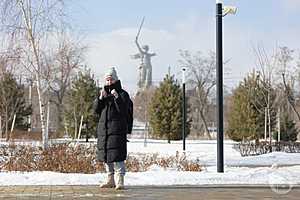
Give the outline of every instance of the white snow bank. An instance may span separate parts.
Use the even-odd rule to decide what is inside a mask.
[[[216,173],[216,141],[203,141],[199,140],[193,141],[187,140],[185,152],[188,160],[198,159],[205,167],[204,171],[200,172],[181,172],[174,169],[164,169],[158,166],[151,166],[149,171],[136,173],[128,172],[125,179],[125,184],[133,186],[138,185],[196,185],[219,184],[290,184],[288,185],[300,184],[300,154],[292,153],[275,152],[268,154],[258,156],[246,157],[242,157],[233,147],[234,142],[228,141],[224,142],[225,173]],[[0,172],[0,185],[95,185],[99,184],[105,180],[106,173],[86,174],[73,174],[49,172]],[[144,140],[130,139],[128,146],[128,152],[137,156],[141,153],[156,153],[160,156],[175,156],[177,151],[182,155],[182,142],[180,141],[169,144],[165,141],[157,140],[148,140],[145,147]],[[298,165],[296,166],[285,166],[287,165]]]
[[[154,165],[153,169],[146,172],[131,173],[127,173],[125,177],[125,184],[130,186],[153,185],[159,186],[162,185],[190,185],[229,184],[264,184],[268,185],[273,184],[286,184],[293,185],[300,184],[300,166],[286,167],[261,167],[257,168],[235,167],[225,167],[225,173],[217,173],[215,167],[210,167],[202,172],[179,172],[175,170],[165,170]],[[0,175],[0,185],[77,185],[96,185],[101,183],[105,180],[106,174],[102,173],[90,174],[72,174],[48,172],[28,172],[24,173],[16,172],[2,172]]]

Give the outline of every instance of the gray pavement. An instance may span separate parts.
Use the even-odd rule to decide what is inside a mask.
[[[97,186],[86,185],[88,186],[0,186],[0,199],[36,199],[40,200],[49,199],[59,200],[66,199],[101,199],[142,200],[156,200],[160,199],[169,200],[197,200],[202,199],[209,200],[211,199],[216,200],[223,199],[227,200],[254,199],[287,199],[296,200],[300,199],[300,187],[297,186],[291,187],[280,186],[279,188],[271,188],[270,186],[248,185],[249,186],[234,185],[220,186],[216,185],[212,186],[210,185],[204,186],[165,186],[159,187],[143,186],[127,187],[125,190],[119,191],[112,189],[101,189]]]

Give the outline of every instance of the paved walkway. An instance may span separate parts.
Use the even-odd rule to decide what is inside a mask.
[[[101,189],[97,186],[0,186],[0,199],[35,199],[39,200],[50,199],[58,200],[75,199],[99,199],[142,200],[157,200],[161,199],[168,200],[196,200],[203,199],[207,200],[211,199],[215,200],[226,199],[224,200],[257,199],[279,199],[277,200],[285,199],[298,200],[300,196],[300,187],[286,188],[277,189],[275,188],[272,189],[268,186],[226,186],[185,186],[151,187],[147,186],[143,187],[142,186],[136,187],[127,187],[127,189],[122,191],[116,191],[113,189]]]

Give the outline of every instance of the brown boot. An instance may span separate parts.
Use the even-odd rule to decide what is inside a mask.
[[[115,186],[114,175],[113,174],[109,174],[107,178],[107,179],[106,183],[101,184],[100,187],[101,188],[114,188]]]
[[[124,175],[122,175],[118,174],[117,177],[117,184],[115,189],[118,190],[123,190],[124,188]]]

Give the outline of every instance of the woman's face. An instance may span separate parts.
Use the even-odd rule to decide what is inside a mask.
[[[106,85],[111,85],[115,83],[116,81],[114,79],[113,80],[111,76],[110,76],[106,78],[105,81]]]

